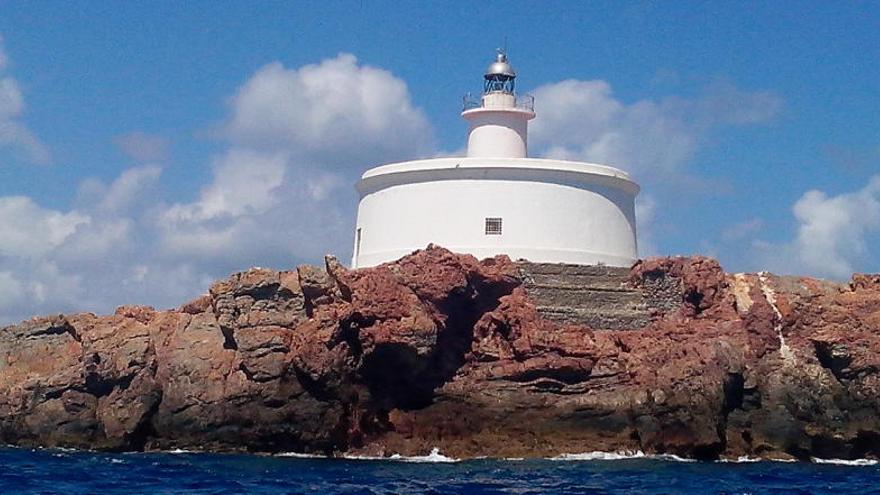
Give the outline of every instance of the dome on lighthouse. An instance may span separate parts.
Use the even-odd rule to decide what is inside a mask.
[[[499,50],[497,54],[496,59],[493,63],[489,65],[484,76],[485,78],[489,78],[493,76],[504,76],[514,78],[516,77],[516,73],[513,68],[509,63],[506,55],[503,51]]]
[[[640,187],[624,172],[610,166],[580,162],[534,158],[528,156],[528,122],[536,117],[534,99],[529,95],[518,95],[515,90],[516,73],[504,52],[500,51],[485,73],[482,95],[477,99],[466,97],[462,116],[469,124],[466,156],[431,159],[388,164],[367,170],[356,187],[360,197],[354,240],[352,268],[368,267],[395,260],[432,243],[454,251],[482,258],[505,254],[512,258],[544,263],[601,264],[613,266],[629,266],[637,259],[636,228],[634,201]]]

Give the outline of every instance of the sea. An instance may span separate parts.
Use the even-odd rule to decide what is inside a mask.
[[[71,450],[2,448],[0,452],[0,494],[289,494],[311,493],[328,494],[779,494],[880,494],[880,468],[875,461],[815,460],[811,462],[787,462],[741,459],[737,462],[697,462],[670,456],[650,457],[639,453],[623,454],[592,453],[564,455],[551,459],[528,460],[512,459],[485,459],[458,461],[436,452],[420,457],[326,459],[295,454],[273,456],[184,452],[148,453],[101,453]]]

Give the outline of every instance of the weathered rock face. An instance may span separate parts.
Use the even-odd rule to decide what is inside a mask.
[[[13,444],[129,450],[170,448],[377,454],[420,454],[436,447],[451,456],[550,456],[566,452],[639,450],[699,457],[880,457],[880,275],[855,275],[849,285],[764,274],[725,274],[716,261],[705,258],[657,258],[640,262],[630,270],[511,263],[505,256],[481,261],[431,246],[391,264],[351,272],[329,257],[325,267],[300,266],[294,271],[249,270],[213,285],[207,294],[170,312],[143,307],[121,307],[111,316],[84,314],[38,318],[0,330],[0,441]]]

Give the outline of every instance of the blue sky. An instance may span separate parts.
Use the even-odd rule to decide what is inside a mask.
[[[0,324],[38,313],[81,309],[106,312],[125,302],[170,306],[201,293],[212,280],[254,265],[288,268],[332,252],[347,261],[356,200],[352,184],[361,171],[383,162],[455,152],[464,146],[466,127],[458,115],[462,93],[480,90],[482,71],[506,36],[511,60],[519,72],[518,88],[537,96],[530,146],[532,154],[606,163],[628,170],[644,186],[639,205],[642,254],[706,254],[718,257],[729,271],[767,270],[846,279],[850,271],[880,271],[880,5],[869,2],[505,2],[490,6],[469,2],[102,3],[0,2],[0,316]]]

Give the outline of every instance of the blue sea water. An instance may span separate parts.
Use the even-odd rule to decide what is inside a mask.
[[[739,463],[678,462],[668,459],[568,460],[480,460],[456,462],[423,462],[323,459],[194,453],[144,453],[110,454],[76,451],[7,449],[0,449],[0,493],[45,494],[231,494],[238,493],[271,494],[319,493],[368,494],[417,493],[440,494],[531,494],[548,493],[571,494],[809,494],[832,493],[836,495],[880,493],[880,466],[854,466],[827,464],[767,462]]]

